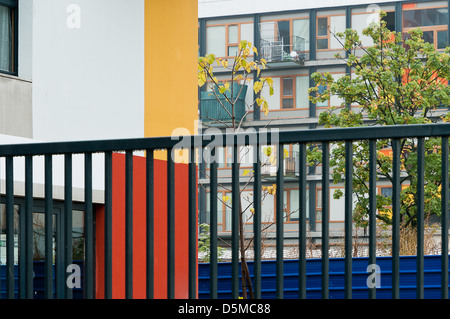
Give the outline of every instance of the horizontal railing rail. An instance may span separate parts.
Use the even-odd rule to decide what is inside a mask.
[[[45,298],[52,298],[56,288],[56,297],[72,298],[72,291],[63,284],[53,286],[53,256],[65,270],[72,262],[72,246],[73,174],[84,174],[85,245],[84,278],[84,297],[93,299],[97,296],[94,242],[95,238],[93,200],[93,154],[103,154],[104,191],[104,298],[113,297],[112,270],[112,240],[113,236],[112,215],[113,152],[125,152],[125,269],[125,297],[133,298],[133,151],[145,151],[146,163],[146,230],[147,234],[146,251],[146,297],[154,298],[154,255],[156,243],[152,240],[155,226],[154,194],[157,186],[154,173],[154,152],[160,150],[167,150],[167,209],[165,213],[167,220],[167,298],[176,297],[175,266],[175,200],[174,189],[176,172],[175,168],[174,149],[184,148],[189,151],[188,180],[184,186],[189,192],[189,219],[188,223],[189,245],[189,283],[188,298],[197,298],[197,165],[202,159],[201,153],[217,146],[232,146],[233,154],[231,191],[232,195],[231,241],[232,275],[232,298],[239,298],[239,198],[240,189],[238,151],[240,146],[252,145],[259,149],[265,145],[277,145],[277,158],[283,158],[283,145],[299,143],[299,176],[297,181],[300,192],[299,201],[299,298],[306,298],[305,274],[306,256],[306,205],[307,145],[313,143],[321,145],[322,159],[322,172],[330,169],[330,143],[345,142],[347,159],[352,159],[351,145],[354,141],[369,140],[370,152],[369,170],[370,232],[370,263],[376,263],[374,230],[376,205],[376,141],[382,139],[392,140],[393,154],[393,243],[392,289],[394,298],[399,298],[399,255],[400,173],[401,169],[399,139],[414,138],[419,140],[418,173],[419,186],[423,184],[424,177],[423,146],[425,138],[440,138],[442,142],[442,207],[441,211],[442,245],[442,298],[448,298],[448,257],[448,234],[447,223],[449,194],[448,137],[450,133],[450,124],[430,124],[426,125],[409,125],[281,131],[274,129],[246,129],[239,133],[218,133],[189,136],[174,136],[166,137],[0,145],[0,159],[4,159],[4,168],[5,189],[0,191],[4,194],[6,237],[6,280],[6,294],[7,298],[14,298],[14,261],[16,253],[14,243],[15,176],[14,158],[25,157],[24,168],[24,205],[19,220],[18,234],[21,244],[19,248],[19,279],[21,283],[20,298],[33,298],[32,262],[33,202],[33,157],[44,156],[45,170]],[[53,156],[62,156],[64,160],[64,237],[59,239],[59,246],[54,257],[52,242],[52,214],[54,205],[53,174],[57,167],[53,165]],[[345,174],[345,298],[351,298],[352,268],[351,250],[352,246],[352,160],[347,160]],[[276,298],[283,298],[283,249],[284,245],[283,204],[284,175],[277,173],[276,215]],[[218,184],[217,161],[210,164],[211,246],[211,298],[217,297],[217,200]],[[328,174],[322,174],[322,298],[328,298],[329,284],[328,272],[329,262],[329,217],[330,211]],[[255,152],[253,189],[254,193],[254,248],[257,253],[261,250],[261,169],[259,152]],[[255,297],[261,298],[261,261],[256,252],[253,269]],[[418,251],[418,298],[423,286],[423,255]],[[84,154],[84,165],[82,170],[73,167],[73,157],[77,154]],[[418,187],[419,216],[423,216],[424,188]],[[419,231],[423,233],[423,220],[418,219]],[[284,162],[279,161],[278,172],[283,172]],[[375,297],[375,290],[370,290],[371,297]],[[66,277],[58,279],[60,283],[65,281]]]
[[[142,150],[151,149],[155,150],[173,148],[178,145],[185,146],[189,144],[196,147],[217,146],[224,146],[225,141],[234,141],[236,145],[255,145],[258,135],[266,134],[268,142],[275,136],[279,144],[302,143],[335,142],[349,140],[355,141],[359,140],[432,137],[448,136],[450,124],[444,123],[436,124],[379,126],[343,128],[332,128],[308,130],[294,130],[282,131],[270,129],[248,129],[244,132],[216,134],[207,134],[187,136],[172,136],[148,138],[114,139],[108,140],[55,142],[45,142],[17,144],[8,144],[0,145],[0,156],[4,157],[11,156],[42,155],[51,154],[55,155],[69,153],[75,154],[80,153],[98,153],[118,151]],[[186,139],[185,144],[180,144],[180,139]]]

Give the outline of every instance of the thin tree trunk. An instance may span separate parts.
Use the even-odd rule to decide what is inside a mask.
[[[244,227],[242,213],[242,207],[240,202],[239,204],[239,225],[240,239],[241,261],[242,286],[243,294],[243,298],[246,299],[251,298],[249,299],[254,299],[254,297],[251,280],[245,254],[246,250],[245,248]],[[248,291],[249,297],[247,294]]]

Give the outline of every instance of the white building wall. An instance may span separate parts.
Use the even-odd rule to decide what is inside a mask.
[[[144,0],[25,0],[28,14],[32,4],[32,70],[22,70],[25,77],[32,73],[33,91],[33,138],[45,141],[100,139],[140,137],[144,135]],[[27,52],[23,52],[22,60],[26,60]],[[28,22],[23,22],[29,32]]]

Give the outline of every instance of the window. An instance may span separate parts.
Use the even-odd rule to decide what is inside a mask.
[[[317,23],[317,49],[319,50],[328,49],[328,18],[324,17],[326,18],[318,18]]]
[[[220,23],[214,24],[216,22],[212,21],[207,23],[206,32],[206,54],[212,53],[219,57],[229,57],[237,55],[239,42],[245,40],[253,43],[253,24],[252,22]]]
[[[299,219],[299,189],[290,189],[284,191],[284,207],[285,205],[284,214],[285,214],[284,219],[286,221],[298,221]],[[308,192],[308,189],[304,191]]]
[[[239,29],[238,25],[232,25],[228,26],[228,48],[227,52],[228,52],[227,56],[234,56],[236,55],[238,51],[239,39],[239,35],[238,33]]]
[[[392,197],[392,187],[382,187],[380,190],[382,196],[386,198],[391,197]]]
[[[310,114],[305,110],[309,110],[309,95],[308,91],[309,87],[309,74],[291,74],[293,75],[280,76],[272,76],[274,89],[274,95],[270,96],[267,87],[263,88],[263,92],[262,95],[267,99],[269,106],[269,110],[273,111],[278,110],[285,110],[293,109],[305,111],[297,115],[306,117]]]
[[[323,59],[334,58],[334,54],[338,51],[335,50],[342,50],[342,46],[339,41],[335,38],[334,34],[338,32],[343,32],[346,27],[346,19],[345,10],[333,10],[331,11],[324,11],[318,12],[316,23],[316,37],[317,59]]]
[[[391,31],[395,31],[395,5],[389,5],[387,6],[377,7],[377,11],[370,8],[372,7],[354,8],[352,9],[351,26],[358,34],[363,47],[369,47],[373,46],[373,41],[371,37],[363,34],[363,30],[370,26],[372,23],[378,24],[380,19],[379,18],[379,13],[378,9],[385,11],[386,15],[383,19],[386,23],[386,27]]]
[[[295,81],[293,77],[286,77],[282,79],[282,87],[281,104],[281,108],[284,109],[289,109],[294,108],[294,81]]]
[[[319,116],[320,113],[330,107],[340,107],[344,101],[344,100],[337,95],[333,94],[332,93],[329,99],[322,102],[317,102],[316,104],[317,114],[315,115]],[[337,67],[333,68],[329,67],[331,68],[323,68],[317,69],[317,72],[322,73],[327,72],[331,73],[332,76],[334,80],[338,80],[341,77],[345,76],[345,72],[346,71],[341,68]],[[318,95],[322,94],[328,89],[326,86],[320,85],[318,88]]]
[[[268,61],[277,61],[290,60],[291,58],[290,54],[294,51],[296,52],[298,57],[304,60],[308,59],[309,44],[310,40],[309,31],[309,13],[300,13],[295,15],[276,15],[263,17],[260,26],[261,55]]]
[[[421,3],[409,3],[403,5],[403,35],[404,39],[408,39],[408,31],[414,28],[420,27],[423,32],[423,37],[424,41],[433,44],[436,49],[445,49],[448,43],[448,10],[447,1],[431,1],[433,2]]]
[[[309,25],[309,19],[296,19],[292,21],[293,33],[293,50],[301,52],[305,52],[309,51],[310,36],[309,31],[310,30]]]
[[[15,64],[16,60],[15,55],[15,49],[16,45],[15,40],[15,21],[16,17],[15,15],[16,11],[13,7],[2,5],[0,5],[0,72],[5,72],[12,73],[16,72],[16,68]]]

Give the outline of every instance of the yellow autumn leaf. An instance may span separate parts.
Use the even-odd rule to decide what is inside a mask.
[[[229,201],[230,199],[230,197],[225,195],[226,196],[222,196],[224,197],[222,198],[225,203]]]
[[[286,149],[284,149],[284,158],[289,157],[289,151]]]
[[[244,169],[243,174],[245,176],[249,174],[250,172],[250,170],[248,169]]]
[[[266,100],[264,100],[263,105],[263,111],[265,116],[267,116],[269,112],[268,104]]]
[[[265,147],[263,150],[263,151],[266,156],[270,156],[272,152],[272,148],[270,147]]]

